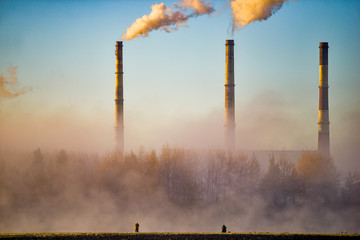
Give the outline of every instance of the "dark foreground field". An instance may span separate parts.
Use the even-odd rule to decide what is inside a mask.
[[[228,239],[259,240],[292,239],[305,240],[340,239],[360,239],[360,234],[302,234],[280,233],[227,233],[223,234],[217,233],[28,233],[20,234],[14,233],[16,234],[0,234],[0,239],[64,239],[83,240],[106,239],[110,240],[114,239],[125,240],[153,240],[157,239],[164,240],[223,240]]]

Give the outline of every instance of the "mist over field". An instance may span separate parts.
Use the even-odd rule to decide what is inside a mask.
[[[24,1],[0,0],[0,232],[133,232],[135,222],[140,223],[140,232],[220,232],[223,224],[232,232],[288,232],[319,233],[360,232],[360,70],[359,66],[360,47],[360,0],[324,0],[236,0],[92,1]],[[329,43],[328,80],[329,88],[330,158],[318,154],[319,90],[319,42]],[[224,100],[224,87],[226,40],[234,40],[235,106],[235,152],[224,152]],[[114,126],[124,128],[124,153],[114,152]],[[114,105],[124,100],[124,126],[114,124]],[[116,59],[114,43],[123,39],[123,58],[120,65]],[[116,76],[123,75],[123,96],[116,93]]]
[[[259,162],[254,155],[246,155],[240,152],[229,154],[221,150],[201,151],[165,146],[158,152],[145,150],[141,148],[136,152],[130,152],[123,156],[119,153],[112,153],[101,155],[61,151],[43,152],[39,148],[32,152],[11,152],[1,151],[0,157],[0,232],[105,232],[132,232],[134,223],[139,222],[141,232],[168,231],[173,232],[219,232],[224,223],[230,232],[315,232],[319,233],[358,232],[360,225],[360,172],[352,172],[345,177],[340,177],[336,167],[332,161],[315,152],[304,152],[297,162],[291,161],[281,154],[277,159],[269,155],[269,168],[261,171]]]

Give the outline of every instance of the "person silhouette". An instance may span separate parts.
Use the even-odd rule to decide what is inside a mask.
[[[137,223],[133,226],[135,227],[135,232],[139,232],[139,223]]]

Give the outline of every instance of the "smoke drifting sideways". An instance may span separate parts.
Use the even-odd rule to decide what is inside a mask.
[[[14,98],[21,95],[25,94],[29,89],[24,87],[20,87],[17,76],[17,67],[15,66],[10,66],[7,71],[7,76],[1,75],[0,73],[0,99],[5,99]]]
[[[236,0],[232,0],[231,5],[233,17],[234,26],[233,30],[241,28],[246,26],[250,23],[256,21],[266,20],[282,7],[284,3],[291,0]],[[293,0],[291,1],[297,1]]]
[[[153,30],[161,29],[167,32],[177,31],[179,27],[184,25],[187,26],[186,21],[187,22],[189,18],[207,14],[208,15],[215,11],[213,3],[205,2],[202,0],[182,0],[180,4],[176,3],[171,7],[166,7],[164,3],[152,5],[152,11],[149,15],[145,15],[141,18],[139,18],[129,27],[128,27],[126,32],[122,37],[123,40],[130,40],[134,38],[139,38],[139,36],[146,37]],[[256,21],[266,20],[282,7],[285,2],[290,1],[298,1],[296,0],[230,0],[230,6],[232,10],[233,22],[232,32],[246,26],[250,23]],[[188,9],[193,11],[191,13],[187,13]],[[178,9],[175,12],[174,9]]]
[[[180,27],[186,24],[189,18],[190,18],[206,14],[211,14],[214,10],[211,4],[205,2],[201,0],[183,0],[180,5],[176,3],[171,7],[167,7],[164,3],[151,5],[152,11],[149,15],[145,15],[141,18],[138,18],[131,26],[127,28],[127,32],[122,37],[123,40],[130,40],[134,38],[138,38],[140,36],[148,36],[149,32],[153,30],[161,29],[167,32],[176,31]],[[193,10],[189,14],[187,10]]]

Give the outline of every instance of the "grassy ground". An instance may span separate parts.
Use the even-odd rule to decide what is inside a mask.
[[[115,239],[124,240],[153,240],[157,239],[164,240],[223,240],[227,239],[256,240],[271,240],[284,239],[284,240],[291,239],[305,240],[340,239],[360,239],[360,234],[304,234],[282,233],[227,233],[223,234],[219,233],[10,233],[12,234],[4,233],[0,233],[0,239],[48,239],[56,240],[55,239],[85,240],[106,239],[111,240]]]

